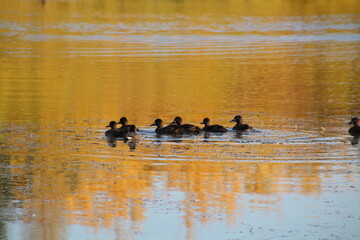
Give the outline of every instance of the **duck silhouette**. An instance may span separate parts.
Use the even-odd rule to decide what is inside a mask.
[[[184,133],[192,133],[197,134],[202,132],[202,129],[194,125],[190,124],[182,124],[182,118],[178,116],[179,117],[175,117],[174,121],[171,123],[173,124],[175,123],[176,125],[181,127],[184,131]],[[170,124],[169,126],[171,126]]]
[[[229,121],[232,122],[236,122],[236,124],[233,128],[233,130],[244,132],[248,132],[253,131],[253,128],[251,127],[247,124],[243,124],[243,120],[241,116],[240,115],[236,115],[233,120]]]
[[[216,125],[210,125],[210,120],[209,118],[205,118],[204,117],[203,122],[199,123],[202,124],[206,125],[205,126],[203,129],[204,131],[209,132],[221,132],[223,133],[228,131],[227,129],[220,125],[214,124]]]
[[[110,130],[108,130],[105,132],[105,136],[110,138],[114,138],[121,137],[123,136],[122,132],[118,130],[116,121],[112,121],[108,123],[110,124],[105,127],[110,127]]]
[[[156,119],[152,125],[149,126],[157,126],[157,128],[155,130],[156,133],[159,134],[183,134],[184,132],[184,131],[180,126],[176,125],[169,125],[164,127],[163,124],[163,122],[160,118]]]
[[[359,136],[360,136],[360,118],[355,117],[354,116],[348,124],[353,124],[353,125],[348,131],[349,134],[356,137]]]
[[[131,151],[135,150],[136,148],[136,144],[140,141],[140,137],[137,133],[137,129],[135,125],[130,125],[130,127],[129,131],[125,133],[124,138],[124,143],[126,143],[129,147]]]

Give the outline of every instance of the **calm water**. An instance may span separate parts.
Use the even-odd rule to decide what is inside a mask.
[[[0,239],[185,239],[189,240],[282,239],[360,239],[360,147],[347,132],[351,116],[360,114],[360,32],[360,13],[358,0],[338,1],[216,0],[194,1],[150,0],[61,0],[37,1],[4,0],[0,12]],[[232,132],[207,136],[157,137],[150,125],[158,116],[168,123],[179,114],[186,123],[198,124],[206,117],[231,129],[230,120],[238,113],[258,131],[241,135]],[[140,128],[140,141],[134,147],[118,140],[115,147],[104,138],[105,126],[112,120],[117,120],[123,115]]]

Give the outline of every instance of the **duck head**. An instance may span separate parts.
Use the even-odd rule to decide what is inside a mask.
[[[136,133],[137,131],[137,129],[135,125],[130,125],[129,133],[130,132]]]
[[[178,116],[176,117],[175,117],[173,122],[172,123],[172,124],[176,123],[177,125],[181,125],[182,123],[182,118]]]
[[[118,126],[117,125],[116,121],[112,121],[108,123],[110,124],[105,127],[111,127],[109,128],[114,129]]]
[[[128,121],[126,117],[121,117],[118,123],[116,124],[121,124],[124,125],[122,126],[127,125]]]
[[[242,124],[243,120],[241,116],[240,115],[236,115],[233,120],[229,121],[231,122],[235,122],[239,124]]]
[[[210,125],[210,119],[209,118],[205,118],[202,120],[204,121],[199,124],[204,124],[206,126]]]
[[[356,117],[353,117],[349,123],[347,124],[353,124],[357,126],[360,126],[360,119]]]
[[[160,119],[156,119],[153,124],[149,125],[152,126],[156,126],[160,128],[163,126],[163,121]]]

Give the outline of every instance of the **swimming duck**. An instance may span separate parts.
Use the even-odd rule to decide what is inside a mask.
[[[169,125],[165,127],[163,127],[163,121],[160,119],[156,119],[152,125],[149,126],[157,126],[155,132],[159,134],[180,134],[184,133],[184,131],[180,126],[176,125]]]
[[[355,117],[353,118],[352,118],[350,122],[347,124],[353,124],[355,125],[348,130],[348,131],[350,135],[355,136],[360,136],[360,118]]]
[[[199,124],[203,124],[206,126],[202,129],[205,131],[208,132],[227,132],[228,130],[222,126],[220,125],[210,125],[210,119],[208,118],[204,118],[202,123]]]
[[[194,125],[190,124],[182,124],[182,118],[178,116],[179,117],[175,117],[174,121],[171,123],[175,123],[183,129],[185,133],[193,133],[197,134],[202,132],[202,129]]]
[[[124,136],[124,143],[128,143],[127,144],[132,152],[134,150],[136,149],[136,145],[139,141],[140,140],[140,136],[137,133],[137,129],[135,125],[130,125],[130,129]]]
[[[120,131],[127,132],[130,130],[130,126],[132,125],[128,125],[128,119],[125,117],[121,117],[118,123],[116,124],[120,124],[123,125],[119,128],[118,128]]]
[[[139,136],[137,134],[137,129],[135,125],[128,125],[130,126],[129,131],[124,134],[124,141],[126,142],[130,140],[134,140],[139,138]]]
[[[128,119],[125,117],[121,117],[118,123],[116,124],[120,124],[123,125],[119,128],[118,129],[123,132],[128,132],[130,130],[131,126],[131,125],[128,124]],[[138,130],[140,129],[136,128],[137,131],[140,131]]]
[[[238,116],[235,116],[233,120],[229,121],[232,122],[236,122],[236,124],[233,128],[233,130],[240,131],[253,131],[253,128],[251,127],[247,124],[243,124],[243,120],[241,116],[240,115],[236,115]]]
[[[120,137],[123,135],[117,128],[116,129],[117,125],[116,121],[111,121],[108,126],[105,127],[110,127],[111,129],[106,131],[105,134],[106,138],[107,137],[113,138]]]

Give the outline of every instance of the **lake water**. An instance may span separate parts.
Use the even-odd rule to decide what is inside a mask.
[[[351,117],[360,115],[360,10],[358,0],[337,1],[221,0],[45,0],[6,0],[1,2],[0,19],[0,239],[164,239],[211,240],[266,239],[360,239],[360,145],[347,133]],[[238,113],[253,127],[257,132],[240,134],[234,133],[173,137],[158,137],[149,125],[161,117],[167,125],[176,116],[182,116],[185,123],[199,124],[205,116],[215,123],[232,128],[230,121]],[[120,140],[109,144],[103,136],[110,120],[118,121],[123,115],[140,129],[136,149]]]

